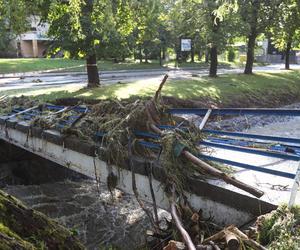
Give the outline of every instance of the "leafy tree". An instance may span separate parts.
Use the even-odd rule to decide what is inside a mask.
[[[285,69],[290,69],[290,64],[289,60],[290,56],[290,52],[293,46],[299,44],[300,23],[300,2],[297,0],[283,0],[279,5],[276,15],[276,19],[271,27],[270,26],[269,32],[271,36],[272,41],[276,48],[280,50],[285,52]]]
[[[210,63],[209,76],[213,77],[217,77],[218,54],[222,52],[226,49],[227,44],[231,42],[236,35],[238,34],[239,30],[239,21],[238,16],[235,11],[235,4],[230,1],[222,1],[204,0],[202,4],[201,17],[202,31],[204,35],[209,50],[210,58]]]
[[[22,0],[0,0],[0,51],[6,51],[8,48],[12,40],[22,33],[26,31],[30,28],[29,19],[30,14],[33,6],[31,5],[30,1]]]
[[[97,51],[100,57],[109,58],[113,58],[116,63],[120,60],[124,61],[126,57],[129,57],[132,53],[132,31],[134,27],[134,18],[133,13],[130,2],[124,3],[126,2],[116,1],[113,4],[113,12],[114,26],[109,30],[105,40]]]
[[[142,63],[142,53],[144,50],[145,58],[145,62],[148,63],[148,57],[150,50],[150,48],[159,36],[158,29],[159,31],[159,23],[160,9],[161,5],[159,0],[140,0],[142,1],[135,0],[132,5],[132,9],[135,17],[135,27],[134,34],[136,46],[138,47],[139,55],[140,62]]]
[[[245,34],[247,37],[247,59],[245,68],[244,73],[247,74],[252,74],[253,65],[254,61],[254,53],[256,41],[257,37],[261,34],[266,31],[269,26],[274,22],[275,15],[278,10],[278,7],[281,0],[238,0],[239,8],[239,12],[242,18],[246,25]]]
[[[42,16],[42,20],[49,23],[49,36],[54,39],[53,47],[60,48],[70,52],[73,57],[83,56],[86,60],[88,79],[88,87],[97,87],[100,83],[97,64],[97,49],[106,44],[112,44],[112,39],[118,39],[122,42],[116,34],[120,31],[127,31],[128,22],[126,22],[127,14],[124,10],[128,10],[128,2],[120,0],[108,1],[110,0],[72,0],[68,1],[62,0],[36,0],[40,2],[39,9]],[[118,19],[123,17],[122,22]]]

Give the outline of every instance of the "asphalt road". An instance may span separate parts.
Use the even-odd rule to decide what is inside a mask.
[[[5,77],[0,77],[0,91],[15,90],[34,88],[39,88],[58,87],[69,84],[81,86],[86,86],[87,76],[85,72],[55,72],[49,73],[46,73],[26,74],[20,77],[20,75]],[[112,71],[100,72],[101,84],[128,83],[145,80],[150,80],[159,81],[163,75],[168,74],[170,79],[174,80],[187,79],[193,79],[198,76],[205,76],[209,73],[207,69],[153,69],[149,70],[132,70]],[[255,66],[254,71],[259,72],[263,71],[270,72],[279,72],[284,68],[284,64],[274,64],[272,65],[256,67]],[[222,74],[242,73],[244,69],[219,69],[217,73]],[[291,65],[291,69],[300,69],[300,65]]]

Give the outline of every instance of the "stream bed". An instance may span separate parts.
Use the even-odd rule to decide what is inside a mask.
[[[150,228],[149,221],[133,196],[125,194],[118,190],[114,191],[111,195],[104,184],[99,186],[100,192],[98,192],[97,184],[92,180],[72,181],[65,180],[61,182],[47,183],[39,185],[21,185],[5,186],[4,191],[18,198],[30,207],[43,213],[54,219],[71,230],[75,234],[77,234],[82,243],[89,249],[105,249],[105,247],[115,247],[118,249],[136,249],[137,247],[145,244],[145,231]]]

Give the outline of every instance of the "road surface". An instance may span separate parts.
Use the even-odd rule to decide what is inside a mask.
[[[28,76],[20,77],[21,76],[0,77],[0,91],[28,89],[31,88],[39,88],[37,89],[52,87],[59,87],[70,84],[80,87],[86,86],[87,76],[85,72],[54,72],[50,73],[39,73]],[[170,79],[174,80],[187,79],[196,79],[193,77],[201,76],[205,76],[209,73],[207,69],[153,69],[149,70],[132,70],[112,71],[100,72],[101,84],[128,83],[145,80],[159,81],[163,75],[168,74]],[[284,64],[274,64],[272,65],[255,67],[253,71],[260,72],[264,71],[269,72],[278,72],[284,68]],[[219,69],[217,73],[222,74],[242,73],[244,69]],[[300,69],[300,65],[291,65],[291,69]]]

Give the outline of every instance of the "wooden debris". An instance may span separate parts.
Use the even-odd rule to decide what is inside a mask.
[[[265,193],[260,190],[240,181],[234,178],[211,166],[186,150],[185,149],[182,153],[184,156],[196,165],[209,174],[225,181],[225,182],[237,187],[257,197],[260,197]]]
[[[170,200],[171,202],[171,214],[173,219],[174,219],[176,226],[178,229],[186,244],[189,250],[196,250],[196,248],[190,236],[186,230],[185,230],[179,217],[177,213],[176,205],[175,200],[175,188],[173,184],[172,192],[172,196]]]
[[[239,228],[233,227],[231,231],[237,235],[244,243],[250,247],[251,247],[255,250],[267,250],[267,248],[265,248],[265,247],[261,245],[257,242],[251,239],[245,234],[238,229]]]
[[[240,243],[241,241],[248,246],[254,249],[255,250],[268,250],[263,246],[261,245],[257,242],[251,239],[245,234],[242,232],[236,227],[232,225],[227,227],[221,231],[211,236],[203,241],[203,244],[205,244],[212,241],[212,242],[225,240],[229,249],[235,250],[236,249],[240,249]]]
[[[225,235],[226,243],[228,247],[228,250],[239,250],[240,248],[240,242],[239,240],[234,233],[228,232],[226,232]]]
[[[170,241],[169,241],[168,245],[163,248],[163,250],[181,250],[185,249],[185,245],[184,243],[172,240]]]

